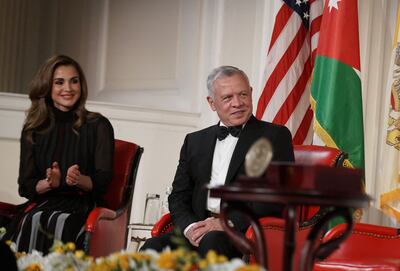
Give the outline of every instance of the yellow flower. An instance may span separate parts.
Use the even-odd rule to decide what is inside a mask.
[[[205,269],[208,265],[208,264],[207,260],[203,259],[199,261],[198,266],[199,264],[199,269]]]
[[[42,269],[40,265],[36,263],[33,263],[31,264],[27,267],[26,267],[25,271],[41,271]]]
[[[184,271],[189,271],[193,270],[193,264],[190,262],[184,262],[186,263],[182,266],[181,270]]]
[[[73,242],[69,242],[65,245],[65,249],[68,251],[75,251],[76,247],[74,243]]]
[[[118,263],[116,259],[114,259],[112,260],[107,262],[107,266],[112,270],[117,268],[118,267]]]
[[[143,261],[149,261],[151,258],[148,254],[136,252],[132,254],[132,258],[136,261],[140,262]]]
[[[82,259],[85,257],[85,254],[83,250],[76,250],[78,251],[74,251],[76,252],[74,253],[77,258]]]
[[[176,265],[177,253],[169,252],[162,252],[160,256],[157,261],[157,265],[161,268],[164,269],[175,269]]]
[[[177,256],[175,257],[186,257],[184,256],[188,253],[184,250],[182,249],[178,249],[176,250],[171,252],[173,253]]]
[[[54,252],[61,253],[59,254],[64,253],[64,248],[62,247],[56,247],[55,249],[54,247]]]
[[[218,268],[219,264],[229,261],[225,256],[219,255],[214,251],[209,251],[205,258],[201,258],[197,252],[184,249],[179,249],[171,251],[166,251],[159,254],[158,257],[154,257],[152,253],[149,254],[141,252],[118,252],[110,255],[104,258],[100,257],[95,260],[91,257],[87,256],[82,250],[76,250],[75,244],[71,243],[64,244],[60,242],[55,241],[52,248],[52,252],[63,253],[67,253],[66,256],[71,257],[71,255],[76,259],[80,259],[90,266],[85,271],[100,271],[123,270],[130,270],[130,262],[135,261],[139,268],[146,267],[146,263],[150,263],[151,269],[155,265],[159,266],[155,270],[176,270],[185,271],[204,270],[211,266]],[[246,265],[237,269],[237,271],[261,271],[262,269],[257,265]],[[42,271],[43,269],[39,263],[32,263],[23,270],[26,271]],[[15,252],[15,256],[18,258],[26,256],[27,253]],[[75,267],[68,267],[62,271],[73,271]]]
[[[238,271],[261,271],[261,267],[258,265],[255,264],[252,264],[248,265],[242,266],[235,270]]]
[[[16,252],[15,255],[17,259],[22,258],[20,257],[26,256],[26,252]]]
[[[207,260],[209,264],[216,264],[218,261],[218,257],[217,253],[213,250],[211,250],[207,252],[206,256],[206,260]]]
[[[118,259],[120,267],[124,270],[127,270],[129,267],[129,255],[125,254],[126,255],[119,255]]]
[[[217,262],[220,263],[224,263],[228,261],[228,258],[227,257],[223,255],[219,255],[217,259]]]
[[[92,262],[92,264],[90,266],[86,271],[103,271],[110,270],[107,267],[106,263],[104,262],[98,263]]]

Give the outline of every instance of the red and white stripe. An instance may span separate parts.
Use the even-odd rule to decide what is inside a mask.
[[[256,116],[260,119],[287,126],[291,130],[294,144],[311,144],[313,135],[312,122],[313,114],[310,108],[310,81],[315,58],[321,20],[322,16],[323,4],[321,0],[309,0],[310,6],[310,25],[309,30],[303,25],[300,16],[289,7],[285,3],[281,1],[281,5],[275,19],[274,27],[267,56],[267,62],[265,72],[266,83],[258,102]]]

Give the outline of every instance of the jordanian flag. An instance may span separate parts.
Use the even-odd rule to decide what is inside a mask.
[[[359,39],[357,0],[327,0],[325,3],[314,71],[312,82],[311,97],[311,102],[314,113],[314,130],[327,146],[338,148],[348,153],[349,157],[347,166],[351,167],[364,168],[364,151],[363,128],[362,102],[360,72]]]

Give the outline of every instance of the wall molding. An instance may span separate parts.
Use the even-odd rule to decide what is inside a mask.
[[[193,129],[198,127],[199,119],[201,115],[200,113],[189,113],[170,110],[165,110],[151,109],[119,104],[93,101],[87,101],[87,108],[92,111],[100,112],[112,121],[123,121],[148,124],[153,125],[174,126],[184,128]],[[21,130],[25,116],[25,111],[30,107],[29,95],[5,93],[0,93],[0,126],[5,128],[0,130],[0,138],[11,139],[19,139]]]
[[[164,73],[158,74],[154,67],[154,74],[150,73],[142,78],[143,74],[135,73],[136,77],[126,77],[126,71],[131,69],[135,71],[140,66],[131,63],[134,52],[119,49],[120,43],[116,42],[110,37],[112,24],[125,19],[117,18],[112,12],[112,7],[114,3],[108,0],[90,2],[91,17],[89,19],[91,31],[89,33],[91,41],[96,41],[96,45],[87,54],[90,67],[86,72],[92,90],[89,97],[93,100],[101,102],[110,102],[118,104],[126,104],[134,106],[142,106],[158,110],[168,110],[173,107],[178,111],[193,113],[200,112],[200,102],[193,98],[200,89],[196,88],[198,77],[198,54],[200,41],[202,8],[203,2],[183,0],[176,1],[176,6],[171,5],[171,9],[178,12],[177,25],[172,25],[177,34],[177,40],[167,40],[175,45],[164,53],[175,53],[175,58],[168,67],[167,78]],[[146,64],[147,70],[149,65],[158,65],[153,59],[145,59],[144,56],[149,55],[152,51],[146,47],[142,48],[138,45],[140,51],[135,53],[143,57],[137,62]],[[110,57],[116,57],[124,54],[128,58],[127,62],[116,64]],[[126,36],[126,31],[112,31],[113,35],[119,39]],[[157,36],[150,38],[145,35],[145,38],[152,40],[153,44],[162,44]],[[129,40],[134,48],[136,38],[140,40],[140,36],[131,36]],[[130,3],[126,8],[134,8],[133,2],[126,2]],[[120,75],[116,72],[117,68],[126,67],[120,71]],[[133,34],[138,34],[138,29]],[[126,23],[118,22],[122,25]]]

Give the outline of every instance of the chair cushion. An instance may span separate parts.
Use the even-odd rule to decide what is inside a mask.
[[[273,271],[284,270],[282,265],[283,261],[284,244],[285,232],[285,220],[280,218],[268,217],[263,218],[259,219],[259,223],[260,223],[267,247],[266,246],[267,252],[268,270]],[[301,251],[309,233],[311,231],[312,225],[305,227],[300,227],[296,223],[295,234],[296,246],[294,254],[294,266],[297,268],[299,266],[300,262]],[[254,242],[256,241],[254,232],[251,226],[246,232],[246,238]],[[250,262],[255,262],[254,256],[250,254]]]

